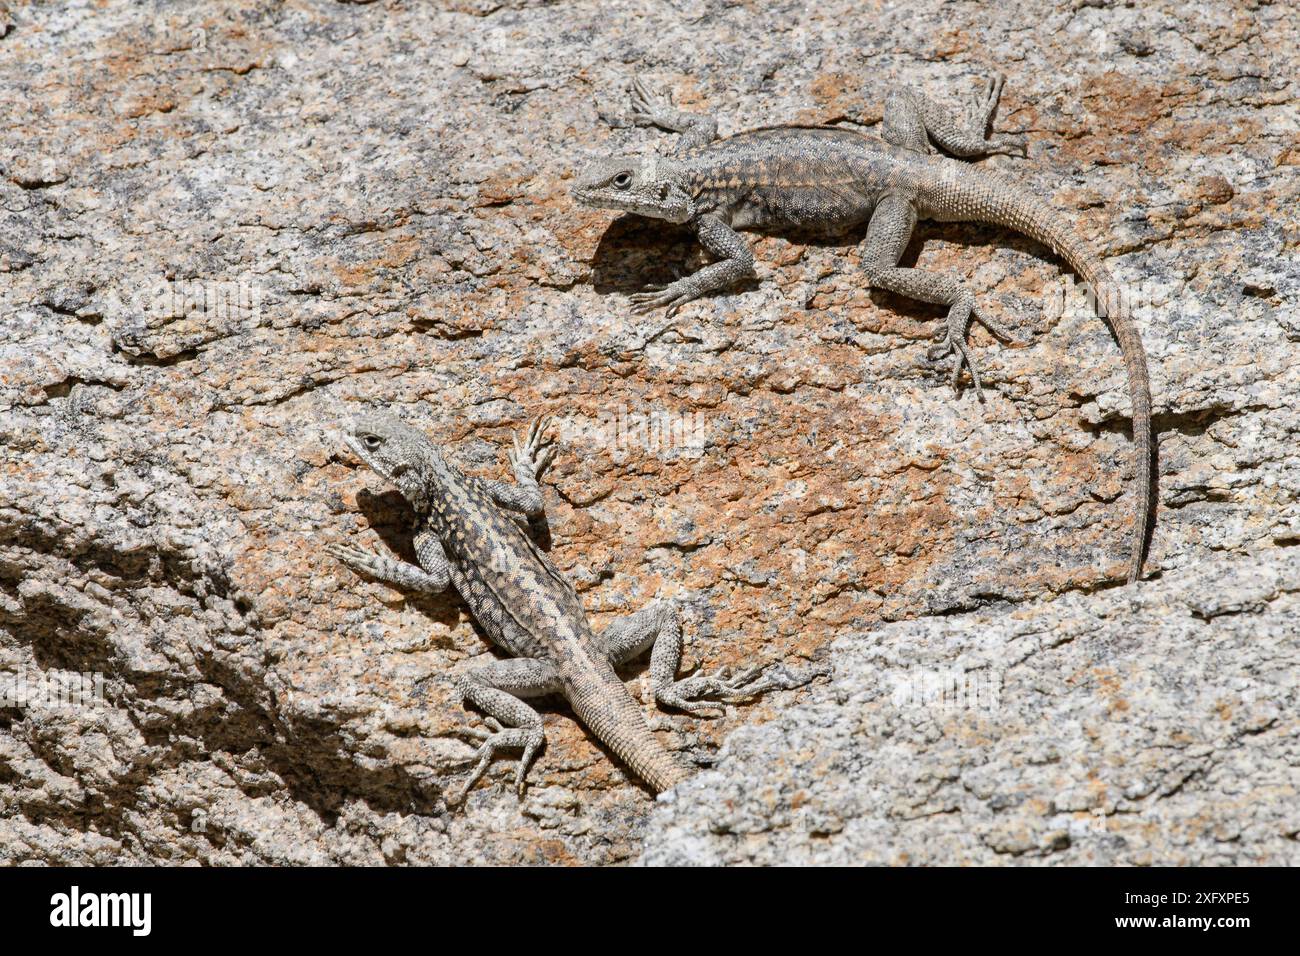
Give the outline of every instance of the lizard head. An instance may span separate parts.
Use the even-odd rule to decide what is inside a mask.
[[[695,202],[683,186],[671,161],[652,156],[647,158],[619,157],[595,161],[584,170],[573,187],[574,198],[582,205],[592,208],[612,209],[677,223],[688,222],[695,214]]]
[[[347,445],[375,472],[396,486],[411,503],[417,505],[426,497],[426,473],[439,456],[436,446],[426,435],[393,416],[379,413],[372,413],[358,417],[344,438]]]

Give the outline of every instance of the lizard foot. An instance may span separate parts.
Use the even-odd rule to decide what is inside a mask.
[[[498,750],[505,749],[522,748],[523,753],[516,767],[516,791],[522,798],[528,768],[545,738],[543,728],[505,728],[495,718],[487,717],[484,721],[490,729],[486,731],[478,728],[466,729],[466,734],[483,742],[477,753],[478,762],[454,798],[448,798],[449,803],[461,804],[477,781],[481,778]]]
[[[985,80],[973,95],[967,106],[966,115],[970,132],[975,138],[984,140],[986,131],[999,102],[1005,79],[1004,75],[999,74]],[[986,154],[995,154],[1027,156],[1026,137],[1012,134],[993,137],[986,140]]]
[[[783,664],[778,663],[767,669],[758,680],[745,686],[744,690],[747,695],[754,696],[772,690],[789,690],[804,686],[816,678],[830,673],[829,665],[814,665],[800,672],[793,673]]]
[[[634,312],[644,314],[660,307],[666,307],[666,315],[671,318],[680,307],[692,300],[696,296],[680,290],[677,282],[665,285],[650,286],[640,293],[635,293],[629,297]]]
[[[544,435],[553,420],[548,416],[543,416],[533,421],[522,444],[517,435],[512,437],[513,449],[508,456],[513,469],[516,474],[524,473],[536,480],[552,462],[557,450]]]
[[[1005,74],[996,74],[985,79],[974,92],[967,104],[966,117],[973,133],[982,138],[996,110],[1005,82]]]
[[[656,692],[656,699],[661,705],[673,707],[698,716],[722,716],[725,712],[722,704],[746,701],[768,690],[797,687],[811,679],[801,680],[794,678],[779,665],[765,674],[765,665],[759,664],[733,675],[730,668],[724,667],[709,675],[696,675],[679,680]]]
[[[991,155],[996,154],[1023,157],[1028,157],[1027,139],[1024,135],[1016,134],[1006,134],[997,136],[987,140],[986,154]]]
[[[976,308],[972,297],[966,294],[951,306],[946,321],[946,331],[943,341],[928,351],[929,359],[936,360],[948,355],[953,355],[952,388],[959,393],[960,376],[964,367],[969,368],[975,393],[981,404],[985,401],[978,367],[967,346],[966,337],[971,318],[981,323],[1000,341],[1016,344],[1020,341],[1009,329]]]
[[[385,563],[385,559],[380,555],[354,547],[331,543],[326,546],[326,551],[353,570],[366,574],[372,577],[378,577],[380,571]]]
[[[638,126],[662,126],[666,122],[667,114],[672,111],[671,101],[655,92],[640,76],[634,78],[631,90],[631,121]]]
[[[381,582],[418,589],[422,589],[422,575],[412,566],[402,561],[355,547],[337,544],[328,544],[325,551],[354,571]]]

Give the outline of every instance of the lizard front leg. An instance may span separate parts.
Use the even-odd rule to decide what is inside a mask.
[[[513,484],[500,481],[485,481],[483,486],[496,504],[515,513],[529,517],[541,516],[544,511],[544,502],[538,479],[554,459],[555,449],[544,435],[552,420],[545,415],[533,421],[522,444],[517,435],[512,436],[513,447],[509,459],[515,480]]]
[[[440,541],[431,531],[424,529],[416,533],[413,540],[419,565],[414,565],[390,555],[383,555],[350,546],[330,543],[326,550],[353,570],[401,589],[430,594],[442,593],[450,583],[449,565]]]
[[[717,120],[712,116],[695,114],[675,109],[667,99],[655,93],[641,77],[634,78],[631,94],[632,100],[631,120],[638,126],[655,126],[668,131],[682,134],[674,152],[681,153],[708,143],[717,138]]]
[[[561,682],[555,667],[546,661],[522,658],[495,661],[476,668],[457,678],[457,686],[463,697],[486,714],[489,731],[473,730],[470,734],[483,741],[477,754],[478,762],[452,803],[460,803],[486,770],[497,751],[502,749],[521,748],[523,752],[516,769],[516,790],[522,796],[528,767],[546,738],[538,712],[521,699],[561,692]]]
[[[960,157],[975,157],[994,154],[1026,155],[1024,137],[1011,135],[986,138],[986,131],[999,101],[1005,78],[1000,75],[984,82],[968,104],[964,117],[960,118],[918,90],[905,87],[895,91],[887,97],[883,116],[883,137],[889,143],[921,152],[930,152],[927,139],[953,155]]]
[[[954,354],[953,387],[957,388],[963,366],[969,367],[975,392],[981,403],[984,399],[978,368],[967,348],[966,335],[972,318],[978,320],[996,336],[1005,341],[1014,341],[1012,333],[977,309],[973,295],[963,283],[946,275],[914,268],[902,268],[897,265],[909,240],[917,218],[916,210],[910,201],[900,196],[888,195],[879,201],[868,226],[862,257],[867,280],[873,287],[885,289],[917,300],[949,306],[945,339],[932,353],[932,357]]]
[[[697,675],[676,681],[684,643],[681,629],[679,608],[674,602],[660,601],[607,627],[601,636],[606,645],[610,662],[617,667],[635,658],[651,647],[650,676],[656,701],[660,706],[676,708],[697,715],[722,714],[721,704],[749,700],[766,690],[799,686],[806,681],[791,676],[780,666],[763,675],[764,665],[757,665],[733,676],[725,667],[710,675]]]
[[[701,244],[707,252],[720,260],[666,286],[653,287],[629,297],[636,312],[643,313],[664,305],[670,317],[683,305],[709,292],[728,287],[754,275],[752,251],[746,239],[718,217],[711,215],[700,215],[692,223]]]

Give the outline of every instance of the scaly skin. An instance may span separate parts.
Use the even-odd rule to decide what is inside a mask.
[[[978,368],[966,345],[966,334],[973,317],[1004,341],[1014,336],[976,307],[974,297],[962,282],[948,275],[898,265],[918,218],[983,223],[1008,227],[1046,245],[1091,286],[1099,315],[1108,321],[1121,348],[1128,376],[1136,452],[1137,502],[1127,581],[1139,578],[1154,518],[1153,459],[1150,385],[1145,352],[1120,288],[1099,258],[1060,215],[1013,182],[932,151],[931,142],[957,157],[971,157],[994,153],[1024,153],[1018,137],[984,138],[1003,86],[1001,77],[986,84],[973,98],[963,118],[956,118],[918,92],[903,89],[887,98],[881,140],[841,128],[792,126],[758,129],[718,140],[716,120],[679,111],[656,98],[639,79],[633,87],[633,120],[684,134],[672,157],[618,157],[596,161],[579,176],[573,189],[576,200],[587,207],[613,209],[687,225],[716,261],[681,280],[631,296],[638,311],[666,307],[670,315],[687,302],[753,276],[753,252],[736,229],[842,231],[867,222],[862,260],[870,285],[949,308],[942,351],[953,355],[953,386],[968,367],[977,396],[984,400]]]
[[[521,517],[542,514],[543,502],[537,478],[554,457],[544,440],[544,422],[534,422],[523,444],[516,440],[511,458],[516,483],[490,482],[462,474],[426,435],[387,415],[360,418],[345,440],[362,461],[399,488],[420,519],[414,538],[419,566],[347,546],[331,545],[328,551],[354,570],[401,588],[437,594],[452,583],[491,640],[514,657],[480,666],[457,679],[463,696],[487,714],[488,731],[475,733],[483,742],[476,765],[455,802],[459,802],[487,768],[497,749],[522,748],[515,781],[522,795],[527,768],[545,739],[540,716],[522,698],[551,694],[565,695],[583,724],[658,793],[684,780],[692,771],[660,746],[614,668],[652,647],[650,673],[657,703],[700,714],[775,688],[790,688],[806,682],[778,667],[760,676],[761,666],[734,676],[725,671],[675,680],[683,646],[677,607],[664,601],[614,624],[599,636],[590,627],[574,588],[522,529]]]

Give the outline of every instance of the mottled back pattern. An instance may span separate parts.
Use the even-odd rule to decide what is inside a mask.
[[[590,643],[593,638],[574,588],[518,524],[489,498],[480,480],[463,474],[450,463],[442,462],[425,521],[443,545],[455,585],[477,619],[497,643],[517,656],[534,656],[574,643]]]
[[[868,221],[883,186],[903,181],[901,162],[911,157],[879,140],[852,131],[825,127],[776,127],[748,131],[689,150],[677,157],[699,213],[722,213],[734,228],[789,228],[831,231],[850,228]]]

